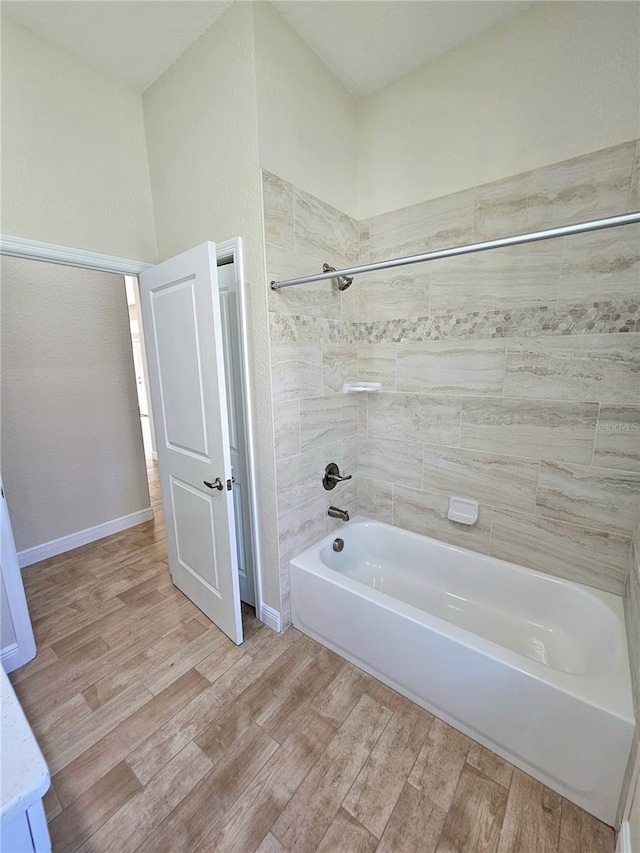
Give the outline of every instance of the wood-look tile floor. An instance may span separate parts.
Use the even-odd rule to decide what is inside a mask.
[[[156,520],[24,570],[25,584],[39,650],[36,659],[14,674],[14,684],[52,772],[52,787],[45,800],[54,851],[231,851],[235,853],[293,851],[408,853],[495,851],[502,853],[612,853],[613,831],[525,774],[295,630],[278,636],[257,621],[248,608],[244,615],[245,643],[237,648],[170,583],[157,481],[152,466],[149,474]]]

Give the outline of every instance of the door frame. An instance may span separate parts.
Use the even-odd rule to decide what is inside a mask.
[[[246,291],[242,250],[242,237],[238,237],[216,244],[216,263],[232,260],[235,266],[238,285],[241,333],[242,337],[241,344],[244,396],[246,415],[245,423],[247,455],[248,486],[254,567],[254,581],[257,618],[275,630],[280,631],[279,614],[263,604],[258,521],[258,502],[255,472],[255,447],[251,384],[250,380],[247,324]],[[4,255],[124,275],[136,276],[155,265],[150,263],[37,241],[0,233],[0,255]]]

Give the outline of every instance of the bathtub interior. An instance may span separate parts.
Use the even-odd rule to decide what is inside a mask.
[[[319,550],[320,561],[329,569],[430,614],[558,671],[578,675],[597,675],[611,670],[619,665],[626,652],[613,597],[499,560],[376,522],[356,520],[339,531],[345,547],[339,553],[332,548],[334,536],[321,543]]]

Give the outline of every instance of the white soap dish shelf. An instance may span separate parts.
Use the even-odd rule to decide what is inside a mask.
[[[343,393],[379,393],[382,387],[380,382],[352,381],[344,382]]]

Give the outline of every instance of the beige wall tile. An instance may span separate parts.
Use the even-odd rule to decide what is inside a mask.
[[[366,264],[370,262],[370,223],[368,219],[366,220],[361,220],[358,222],[359,242],[359,264]]]
[[[626,209],[635,143],[626,144],[592,153],[507,179],[482,186],[476,189],[475,223],[477,236],[482,239],[497,238],[539,229],[551,228],[608,215],[618,214]]]
[[[393,490],[391,484],[375,481],[358,476],[357,490],[358,504],[358,514],[380,521],[391,524],[393,513]]]
[[[562,238],[563,248],[563,253],[558,294],[558,304],[571,303],[600,302],[608,300],[620,301],[621,299],[640,298],[640,225],[626,226]]]
[[[282,402],[274,405],[274,427],[276,459],[281,459],[300,453],[299,403],[296,399],[292,401]]]
[[[332,490],[324,490],[326,515],[326,529],[328,533],[342,526],[343,522],[328,516],[329,506],[335,506],[348,512],[351,518],[356,516],[358,508],[358,436],[353,436],[342,441],[342,451],[341,456],[332,457],[323,463],[323,469],[330,460],[338,464],[342,476],[351,476],[350,480],[340,483]]]
[[[428,442],[436,444],[459,445],[461,397],[442,395],[436,396],[420,394],[381,393],[370,396],[368,403],[368,434],[372,436],[389,437],[402,441]]]
[[[596,435],[593,462],[595,466],[624,469],[623,470],[640,472],[640,407],[601,405],[599,413]]]
[[[290,580],[290,569],[289,560],[284,560],[280,565],[281,605],[281,615],[283,630],[291,624]]]
[[[479,394],[502,395],[505,365],[505,342],[500,340],[479,340],[473,341],[445,340],[415,343],[399,344],[397,351],[397,371],[396,378],[398,391],[429,392],[436,394]]]
[[[281,563],[285,563],[304,550],[325,536],[325,503],[324,498],[320,497],[308,503],[300,505],[293,509],[279,514],[280,556]]]
[[[631,183],[629,192],[628,205],[627,210],[630,212],[635,212],[640,210],[640,141],[636,142],[634,164]]]
[[[329,507],[334,506],[340,509],[345,510],[349,513],[350,519],[356,516],[358,507],[357,488],[357,477],[353,480],[340,484],[333,490],[325,492],[325,500],[326,530],[327,534],[342,527],[345,523],[340,520],[328,516]],[[348,468],[341,466],[341,473],[346,473]],[[355,469],[349,469],[354,471],[355,475]]]
[[[622,594],[628,571],[629,537],[501,509],[494,509],[491,540],[491,554],[496,557],[617,594]]]
[[[359,321],[364,322],[399,319],[414,319],[420,317],[428,317],[430,312],[430,290],[431,272],[427,264],[364,274],[360,282],[360,304]]]
[[[359,254],[359,234],[357,221],[302,190],[295,188],[294,192],[295,216],[295,251],[315,257],[321,257],[323,261],[338,269],[358,264]]]
[[[283,402],[306,397],[317,396],[322,393],[323,384],[322,343],[313,344],[294,342],[271,342],[272,371],[272,389],[274,406]]]
[[[404,487],[394,486],[393,519],[396,526],[482,553],[488,553],[491,527],[491,508],[483,506],[479,507],[479,514],[477,523],[470,526],[451,521],[447,518],[449,500],[447,496]]]
[[[550,401],[465,397],[462,404],[461,437],[461,447],[532,458],[587,464],[591,462],[598,408],[597,404]]]
[[[328,394],[342,392],[344,384],[347,380],[355,380],[358,376],[358,349],[357,344],[323,342],[323,393]]]
[[[263,169],[262,174],[264,225],[266,242],[283,248],[294,249],[294,204],[293,187],[290,183]]]
[[[359,319],[359,299],[360,281],[356,276],[349,288],[343,291],[338,291],[340,302],[340,316],[341,320],[355,322]]]
[[[634,405],[640,397],[640,333],[622,334],[546,336],[510,342],[507,347],[506,371],[504,392],[506,397],[591,401]]]
[[[269,288],[268,295],[269,311],[277,313],[340,319],[340,293],[331,281],[322,281],[274,291]],[[267,282],[275,280],[284,280],[322,272],[322,261],[290,250],[266,244]]]
[[[434,316],[445,313],[465,313],[471,311],[522,311],[534,308],[554,305],[557,297],[562,250],[561,241],[553,240],[544,242],[497,250],[432,262],[431,311]]]
[[[474,190],[468,190],[373,217],[370,221],[370,253],[372,262],[454,246],[472,242],[473,234],[473,218]]]
[[[370,395],[367,393],[357,393],[359,415],[358,426],[358,430],[359,434],[366,434],[367,430],[368,408],[368,399]]]
[[[300,404],[300,421],[301,449],[304,450],[328,444],[357,434],[359,414],[358,404],[354,395],[336,394],[302,400]]]
[[[383,391],[394,391],[396,387],[396,344],[391,343],[361,343],[358,348],[359,378],[364,381],[370,381],[381,382]]]
[[[340,473],[347,475],[347,474],[354,475],[354,479],[357,472],[359,439],[358,434],[343,440],[343,468]]]
[[[486,504],[508,507],[534,513],[536,502],[536,491],[539,464],[536,460],[476,451],[426,445],[424,453],[423,485],[426,490],[452,496],[467,497]]]
[[[640,509],[640,474],[610,469],[545,462],[541,462],[536,502],[536,514],[558,520],[623,534],[632,534]]]
[[[389,485],[393,483],[401,485],[420,487],[422,483],[422,469],[423,447],[421,443],[414,443],[381,438],[374,438],[361,436],[358,454],[358,477],[363,477],[381,484]]]
[[[278,505],[281,512],[285,512],[305,503],[325,496],[325,491],[322,484],[322,478],[326,465],[333,461],[343,468],[343,441],[338,442],[304,452],[280,461],[277,470],[277,489]]]

